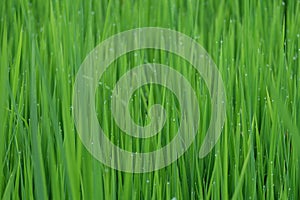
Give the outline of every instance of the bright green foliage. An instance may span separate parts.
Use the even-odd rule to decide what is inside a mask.
[[[189,0],[185,1],[157,0],[110,0],[86,1],[77,0],[45,1],[31,0],[5,0],[0,3],[0,181],[0,198],[5,199],[202,199],[300,199],[300,175],[299,171],[300,141],[300,0],[280,1],[256,0],[252,1],[224,0]],[[130,106],[133,120],[139,124],[148,124],[146,113],[155,102],[165,106],[168,114],[168,119],[164,128],[157,136],[144,140],[132,138],[121,131],[116,125],[112,118],[109,105],[111,90],[122,74],[139,64],[151,62],[163,63],[173,67],[185,76],[197,92],[201,113],[200,130],[194,143],[184,155],[168,167],[151,173],[139,174],[130,174],[113,170],[100,163],[88,153],[77,135],[72,116],[72,91],[76,73],[87,54],[100,42],[116,33],[134,28],[157,26],[179,31],[193,38],[206,49],[218,67],[225,83],[227,99],[227,117],[220,140],[210,154],[203,159],[198,159],[198,153],[210,119],[210,103],[209,94],[203,81],[185,61],[169,53],[155,50],[140,50],[123,56],[113,63],[101,79],[96,98],[99,122],[110,139],[124,149],[135,152],[152,151],[168,143],[176,133],[180,108],[174,95],[167,89],[157,85],[147,85],[137,91]]]

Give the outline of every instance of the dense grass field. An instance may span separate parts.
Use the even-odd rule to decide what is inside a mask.
[[[64,0],[43,1],[33,0],[3,0],[0,4],[0,182],[0,199],[296,199],[300,199],[300,124],[300,0],[278,1],[256,0],[252,1],[224,0],[189,0],[185,1],[157,0],[100,0],[96,1]],[[205,48],[218,67],[226,89],[226,119],[221,136],[213,150],[204,158],[197,157],[211,116],[211,108],[208,90],[200,76],[185,60],[173,54],[159,50],[147,49],[131,52],[119,58],[111,65],[100,79],[95,99],[99,122],[108,138],[115,144],[126,150],[134,152],[149,152],[166,145],[174,136],[179,126],[180,109],[178,101],[172,92],[166,88],[155,84],[149,84],[138,89],[133,96],[129,107],[133,121],[138,124],[145,125],[149,123],[147,113],[152,105],[158,103],[165,107],[167,115],[166,125],[156,136],[145,139],[134,138],[125,134],[116,124],[110,111],[110,98],[113,87],[121,76],[137,65],[155,62],[166,64],[181,73],[190,82],[198,97],[201,114],[200,129],[193,143],[185,154],[172,164],[159,170],[147,173],[126,173],[112,169],[95,159],[87,150],[78,136],[72,113],[72,100],[74,81],[80,65],[91,50],[104,40],[117,33],[130,29],[149,26],[166,28],[181,32],[192,38]]]

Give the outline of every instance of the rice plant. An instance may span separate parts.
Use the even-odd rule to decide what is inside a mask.
[[[101,0],[97,1],[63,0],[40,1],[36,0],[3,0],[0,5],[0,199],[272,199],[300,199],[300,175],[299,171],[300,139],[300,0],[285,1],[191,0],[184,1],[176,0]],[[197,96],[200,113],[199,129],[194,141],[184,154],[168,166],[146,173],[130,173],[113,169],[97,160],[82,143],[73,119],[73,97],[75,80],[79,69],[84,60],[95,47],[117,33],[143,27],[159,27],[180,32],[190,37],[205,49],[218,68],[224,83],[226,94],[226,117],[220,138],[210,153],[204,158],[199,158],[199,151],[209,125],[212,113],[212,106],[208,87],[202,77],[188,61],[170,52],[154,49],[141,49],[126,53],[111,63],[99,80],[94,101],[98,121],[108,139],[114,144],[127,151],[135,153],[151,152],[168,144],[175,137],[180,125],[181,108],[178,99],[171,90],[158,84],[148,84],[139,88],[133,93],[128,107],[132,121],[142,127],[151,123],[150,112],[152,105],[159,104],[165,108],[166,122],[163,127],[155,136],[147,138],[136,138],[125,133],[117,124],[111,111],[111,97],[118,80],[127,72],[142,64],[157,63],[168,65],[186,78]],[[195,110],[189,107],[190,114]]]

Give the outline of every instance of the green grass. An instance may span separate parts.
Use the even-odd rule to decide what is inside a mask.
[[[164,0],[146,0],[134,1],[130,0],[90,1],[69,0],[55,1],[4,0],[0,5],[0,198],[5,199],[168,199],[174,198],[181,199],[300,199],[300,144],[300,1],[277,1],[197,0],[178,1]],[[125,173],[110,169],[92,157],[82,144],[77,134],[72,116],[72,93],[76,74],[81,64],[90,51],[105,39],[117,33],[134,28],[148,26],[163,27],[182,32],[193,38],[206,49],[220,70],[226,88],[227,102],[226,120],[221,137],[214,149],[203,160],[198,157],[199,150],[210,119],[210,101],[208,92],[203,80],[199,79],[194,69],[183,60],[170,53],[154,50],[142,50],[126,54],[113,63],[101,79],[96,98],[99,121],[108,137],[122,148],[136,152],[151,151],[168,143],[174,136],[179,125],[180,108],[174,95],[168,89],[155,85],[147,85],[137,91],[130,106],[132,118],[138,124],[150,123],[145,114],[153,103],[160,103],[165,106],[168,114],[167,122],[161,133],[145,141],[132,138],[122,132],[111,118],[109,98],[113,87],[122,74],[139,64],[154,62],[167,64],[182,73],[196,90],[202,115],[201,119],[200,130],[194,142],[185,154],[172,164],[155,172],[140,174]]]

